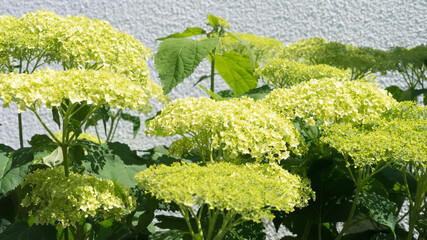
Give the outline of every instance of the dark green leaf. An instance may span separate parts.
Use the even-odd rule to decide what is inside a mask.
[[[139,130],[141,125],[140,121],[140,117],[136,116],[133,116],[129,114],[123,112],[122,111],[120,115],[123,120],[131,122],[133,125],[133,137],[135,138]]]
[[[27,222],[20,221],[7,228],[4,232],[0,234],[0,239],[5,240],[56,240],[56,231],[53,226],[49,226],[35,225],[29,226]]]
[[[14,151],[10,148],[4,145],[0,145],[1,146],[0,151],[0,198],[7,194],[18,186],[21,182],[24,177],[29,171],[30,165],[32,164],[33,156],[32,152],[30,148],[24,148]]]
[[[179,230],[168,230],[170,231],[166,231],[156,232],[150,235],[148,239],[151,240],[181,240],[184,236],[183,232]]]
[[[30,145],[34,152],[46,150],[51,148],[54,142],[53,141],[49,136],[45,135],[39,135],[37,134],[33,136],[29,142]]]
[[[189,231],[188,226],[185,219],[183,217],[179,217],[162,215],[160,215],[156,216],[156,218],[159,222],[154,225],[156,226],[163,229],[170,229],[179,230],[183,232],[187,232]],[[191,217],[190,221],[193,229],[197,229],[197,225],[195,220]]]
[[[11,222],[8,220],[3,218],[1,219],[0,220],[0,234],[11,225]]]
[[[397,214],[397,205],[386,198],[373,192],[370,193],[362,192],[359,198],[359,203],[363,206],[367,208],[370,212],[374,220],[379,223],[389,227],[393,233],[397,222],[397,217],[394,215]]]
[[[227,99],[225,98],[224,98],[210,90],[206,89],[204,86],[200,85],[198,86],[203,90],[213,99],[218,101],[223,100]]]
[[[90,149],[85,148],[89,155],[91,155],[91,160],[86,156],[83,164],[87,170],[94,172],[97,177],[105,179],[114,179],[128,188],[135,187],[136,181],[134,178],[135,174],[146,169],[146,162],[141,158],[125,144],[116,142],[112,143],[105,143],[99,146],[102,147],[93,147]]]
[[[166,37],[162,38],[155,39],[162,41],[171,38],[185,38],[193,36],[201,35],[206,34],[206,31],[201,28],[197,27],[189,27],[182,33],[177,32]]]
[[[165,93],[169,93],[173,88],[193,73],[195,69],[211,50],[217,46],[218,42],[218,38],[211,38],[198,41],[180,38],[170,38],[172,39],[167,39],[160,44],[159,49],[155,57],[155,66],[159,74]]]
[[[52,114],[54,122],[57,123],[57,124],[59,128],[61,127],[61,123],[60,118],[58,107],[53,107],[52,110]]]
[[[204,80],[210,78],[210,75],[205,75],[201,77],[200,77],[198,81],[192,86],[194,87],[195,86]]]
[[[215,68],[221,76],[226,82],[236,95],[240,95],[252,89],[256,88],[258,83],[257,79],[254,75],[250,62],[249,58],[235,53],[225,53],[224,55],[215,55]]]

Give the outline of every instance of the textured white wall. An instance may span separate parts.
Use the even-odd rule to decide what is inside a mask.
[[[102,19],[109,22],[115,27],[137,38],[156,53],[158,44],[154,39],[179,31],[183,31],[186,27],[193,26],[205,27],[207,13],[221,16],[230,22],[232,32],[245,32],[277,38],[284,43],[294,42],[304,38],[317,36],[330,40],[361,46],[368,46],[383,49],[396,45],[408,47],[426,43],[427,35],[427,0],[327,0],[323,1],[307,0],[265,0],[261,1],[235,0],[182,1],[174,0],[141,1],[134,0],[126,1],[104,0],[97,1],[91,0],[58,1],[52,0],[0,0],[0,15],[7,14],[19,17],[26,13],[41,9],[50,10],[62,15],[76,15],[81,14],[88,17]],[[16,148],[18,143],[16,108],[0,109],[0,142]],[[120,131],[115,139],[127,143],[134,149],[147,149],[157,144],[168,143],[162,138],[146,138],[142,130],[133,140],[131,125],[123,122]],[[200,76],[208,71],[206,62],[192,78],[187,80],[171,92],[172,99],[181,98],[188,96],[201,96],[205,95],[198,87],[191,88],[192,83]],[[36,133],[45,132],[31,113],[23,113],[25,123],[24,128],[26,141]],[[153,67],[153,60],[150,61],[152,79],[158,80],[158,76]],[[381,79],[382,86],[386,86],[396,80],[392,78]],[[227,88],[218,81],[216,89]],[[43,115],[45,119],[50,119],[49,113],[44,110]],[[48,125],[54,128],[53,122]],[[155,107],[160,110],[160,105]]]

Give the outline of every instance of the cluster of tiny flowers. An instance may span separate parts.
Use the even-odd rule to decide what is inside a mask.
[[[152,109],[145,88],[135,84],[127,78],[106,70],[96,70],[72,69],[73,70],[61,71],[45,70],[37,71],[31,74],[21,74],[15,73],[0,75],[0,98],[2,98],[4,107],[8,107],[11,101],[17,103],[20,111],[25,111],[27,107],[31,108],[35,105],[39,106],[43,103],[49,110],[53,106],[59,106],[64,98],[68,99],[73,103],[85,101],[89,104],[100,105],[107,104],[113,108],[130,109],[149,113]]]
[[[35,224],[49,224],[54,222],[59,226],[64,228],[69,226],[73,226],[84,218],[93,217],[100,217],[104,219],[113,218],[120,220],[128,211],[132,211],[135,207],[135,201],[131,194],[131,191],[118,184],[108,180],[98,179],[92,176],[76,174],[71,172],[67,178],[65,176],[63,167],[36,170],[36,171],[27,175],[22,182],[23,187],[29,186],[31,190],[23,199],[21,205],[30,208],[29,217],[35,217]],[[115,188],[122,188],[116,192]],[[123,192],[122,196],[117,192]]]
[[[321,125],[335,122],[344,123],[361,124],[376,118],[386,111],[392,108],[393,105],[397,103],[387,91],[379,88],[375,84],[364,81],[342,81],[331,78],[324,78],[322,79],[313,79],[307,82],[303,82],[288,89],[278,89],[274,90],[262,100],[264,102],[290,119],[300,118],[305,120],[308,125],[316,125],[315,120],[321,120]]]
[[[0,50],[6,57],[0,55],[0,66],[5,60],[16,59],[14,60],[39,58],[47,63],[55,62],[60,64],[66,69],[76,68],[93,69],[105,68],[130,78],[133,82],[146,88],[146,93],[151,97],[158,97],[162,100],[166,100],[160,86],[149,80],[149,70],[146,60],[152,55],[151,51],[135,38],[114,28],[108,22],[95,19],[93,20],[83,16],[70,16],[64,17],[49,11],[41,10],[26,14],[19,19],[9,16],[0,16]]]
[[[321,140],[345,155],[350,156],[356,167],[388,162],[402,162],[411,163],[424,168],[427,167],[427,119],[385,119],[381,121],[377,120],[371,124],[368,124],[361,127],[356,127],[349,124],[333,124],[327,127]]]
[[[209,164],[205,166],[194,164],[175,163],[171,166],[161,165],[151,167],[135,176],[138,181],[137,186],[141,189],[166,202],[172,202],[189,207],[196,205],[207,204],[210,209],[227,210],[232,210],[241,215],[244,219],[258,222],[263,218],[270,219],[274,218],[272,210],[291,212],[296,208],[301,208],[307,206],[310,199],[315,197],[308,179],[303,179],[297,175],[293,175],[276,164],[252,164],[238,165],[223,162]]]
[[[256,61],[262,64],[268,61],[274,57],[274,56],[282,51],[284,47],[283,43],[276,39],[272,38],[258,36],[253,34],[243,33],[235,33],[234,35],[239,38],[248,43],[253,52]],[[220,39],[220,43],[217,49],[218,53],[221,54],[227,52],[235,52],[240,54],[244,54],[248,55],[249,53],[248,49],[239,41],[231,37],[224,37]]]
[[[183,135],[181,139],[172,144],[170,150],[173,155],[181,155],[194,148],[202,152],[207,149],[217,150],[223,153],[222,157],[213,160],[237,159],[244,154],[248,154],[259,161],[263,159],[270,161],[279,161],[288,158],[291,151],[300,155],[306,148],[300,134],[289,120],[273,111],[266,106],[249,98],[245,98],[217,101],[207,98],[185,98],[169,104],[163,109],[161,114],[151,121],[148,126],[147,133],[153,136],[162,133],[170,136],[177,135]]]
[[[307,65],[302,63],[289,61],[284,59],[276,59],[269,62],[265,65],[261,67],[256,70],[256,75],[261,76],[264,81],[272,88],[288,88],[299,83],[311,80],[312,79],[330,78],[345,79],[349,79],[350,73],[346,71],[327,65],[322,64],[316,65]]]

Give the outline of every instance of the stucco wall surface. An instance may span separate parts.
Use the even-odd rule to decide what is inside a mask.
[[[355,45],[386,49],[392,46],[400,46],[409,47],[427,43],[427,1],[423,0],[317,0],[259,0],[208,0],[204,1],[160,0],[155,1],[139,0],[118,1],[114,0],[79,0],[69,1],[47,0],[0,0],[0,15],[8,14],[16,17],[41,9],[53,11],[61,15],[82,15],[107,21],[120,30],[134,36],[156,53],[158,44],[155,39],[178,31],[182,32],[187,27],[205,27],[207,13],[223,17],[230,22],[232,32],[244,32],[276,38],[286,44],[310,37],[321,37],[326,39]],[[147,149],[157,145],[170,143],[170,139],[145,137],[144,127],[134,139],[132,135],[132,126],[128,123],[122,122],[115,140],[127,143],[134,149]],[[16,107],[6,109],[0,108],[0,142],[15,148],[19,146]],[[204,63],[197,69],[195,74],[171,92],[171,99],[183,98],[187,96],[206,96],[204,92],[197,87],[190,87],[198,78],[208,72],[208,64]],[[25,139],[29,140],[36,133],[44,133],[42,126],[30,112],[23,113]],[[396,76],[380,77],[380,85],[385,86],[398,83]],[[150,59],[151,76],[156,82],[160,82],[154,67],[154,61]],[[218,79],[216,89],[220,90],[228,88]],[[47,122],[50,118],[49,111],[42,111],[41,115]],[[274,230],[269,227],[269,237],[274,239]],[[156,103],[155,111],[160,110],[162,106]],[[49,121],[49,127],[55,129],[56,125]],[[142,119],[151,117],[142,115]]]

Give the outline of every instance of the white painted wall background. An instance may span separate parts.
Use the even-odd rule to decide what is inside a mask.
[[[16,17],[41,9],[53,11],[61,15],[82,15],[107,21],[120,30],[134,36],[156,53],[158,44],[155,39],[184,29],[191,26],[205,27],[207,14],[221,16],[230,22],[232,32],[244,32],[276,38],[286,44],[310,37],[321,37],[326,39],[355,45],[386,49],[392,46],[400,46],[409,47],[427,43],[427,0],[421,0],[294,0],[245,0],[190,1],[178,0],[133,0],[125,1],[103,0],[78,0],[70,1],[48,0],[0,0],[0,15],[8,14]],[[16,107],[6,109],[0,108],[0,142],[15,148],[19,147]],[[147,149],[157,145],[170,143],[163,138],[146,138],[142,128],[136,139],[132,138],[132,125],[122,122],[115,140],[127,143],[134,149]],[[202,96],[206,95],[198,88],[191,88],[192,84],[200,76],[208,71],[208,64],[202,64],[192,78],[188,79],[171,92],[172,99],[183,98],[187,96]],[[44,130],[32,114],[23,113],[25,140],[29,140],[36,133],[44,133]],[[390,76],[380,79],[380,85],[385,86],[396,84],[397,78]],[[155,71],[151,59],[151,78],[158,82],[158,75]],[[222,82],[217,81],[216,89],[228,88]],[[50,112],[42,111],[43,119],[50,119]],[[51,120],[49,126],[55,129],[55,125]],[[270,227],[270,238],[274,235]],[[161,105],[156,105],[156,110],[160,109]]]

